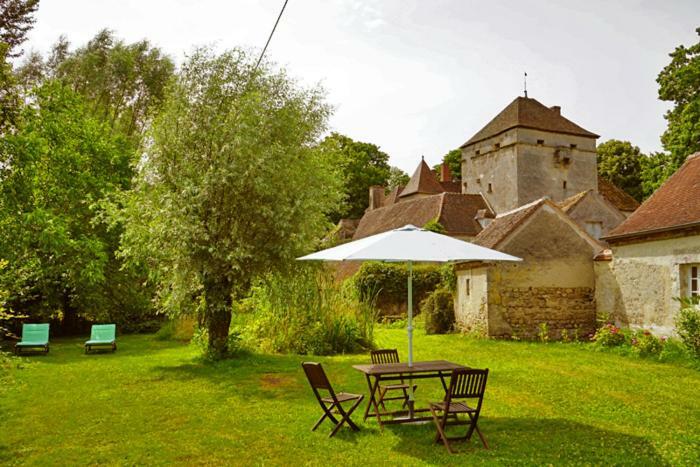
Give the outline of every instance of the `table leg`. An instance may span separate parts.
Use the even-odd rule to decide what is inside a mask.
[[[445,393],[447,393],[448,389],[447,385],[445,381],[444,376],[442,371],[441,371],[437,374],[439,374],[440,380],[444,389]]]
[[[377,420],[381,430],[383,430],[383,426],[380,413],[379,407],[376,398],[376,394],[379,387],[380,377],[375,375],[375,381],[373,386],[371,390],[371,400],[374,407]]]
[[[368,418],[369,412],[374,400],[374,396],[373,387],[369,375],[365,375],[369,390],[370,396],[368,400],[367,406],[364,413],[363,421],[364,421]]]

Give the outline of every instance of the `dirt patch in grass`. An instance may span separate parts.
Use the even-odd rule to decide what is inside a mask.
[[[278,374],[274,373],[269,373],[267,374],[263,374],[260,379],[260,384],[263,389],[276,389],[286,387],[291,387],[295,385],[295,378],[289,375]]]

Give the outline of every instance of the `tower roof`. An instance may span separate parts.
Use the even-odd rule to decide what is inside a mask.
[[[594,138],[599,136],[581,127],[562,116],[558,107],[549,108],[532,98],[522,97],[517,97],[485,126],[460,147],[464,147],[494,136],[516,127],[527,128]]]
[[[433,172],[428,166],[423,158],[409,181],[399,196],[400,197],[406,197],[415,194],[435,194],[444,192],[445,190]]]

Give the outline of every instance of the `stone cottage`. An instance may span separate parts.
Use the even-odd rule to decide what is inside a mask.
[[[682,167],[671,177],[627,219],[603,238],[611,248],[596,258],[596,300],[599,313],[610,314],[619,324],[635,328],[642,327],[650,329],[659,334],[669,334],[673,332],[675,317],[680,307],[676,297],[700,295],[700,152],[688,157]]]

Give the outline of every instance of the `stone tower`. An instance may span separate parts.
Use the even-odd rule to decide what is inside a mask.
[[[462,146],[462,193],[482,194],[496,213],[502,213],[519,207],[546,196],[556,202],[589,189],[597,190],[596,140],[599,136],[584,129],[562,116],[558,106],[547,107],[532,98],[518,97]]]

